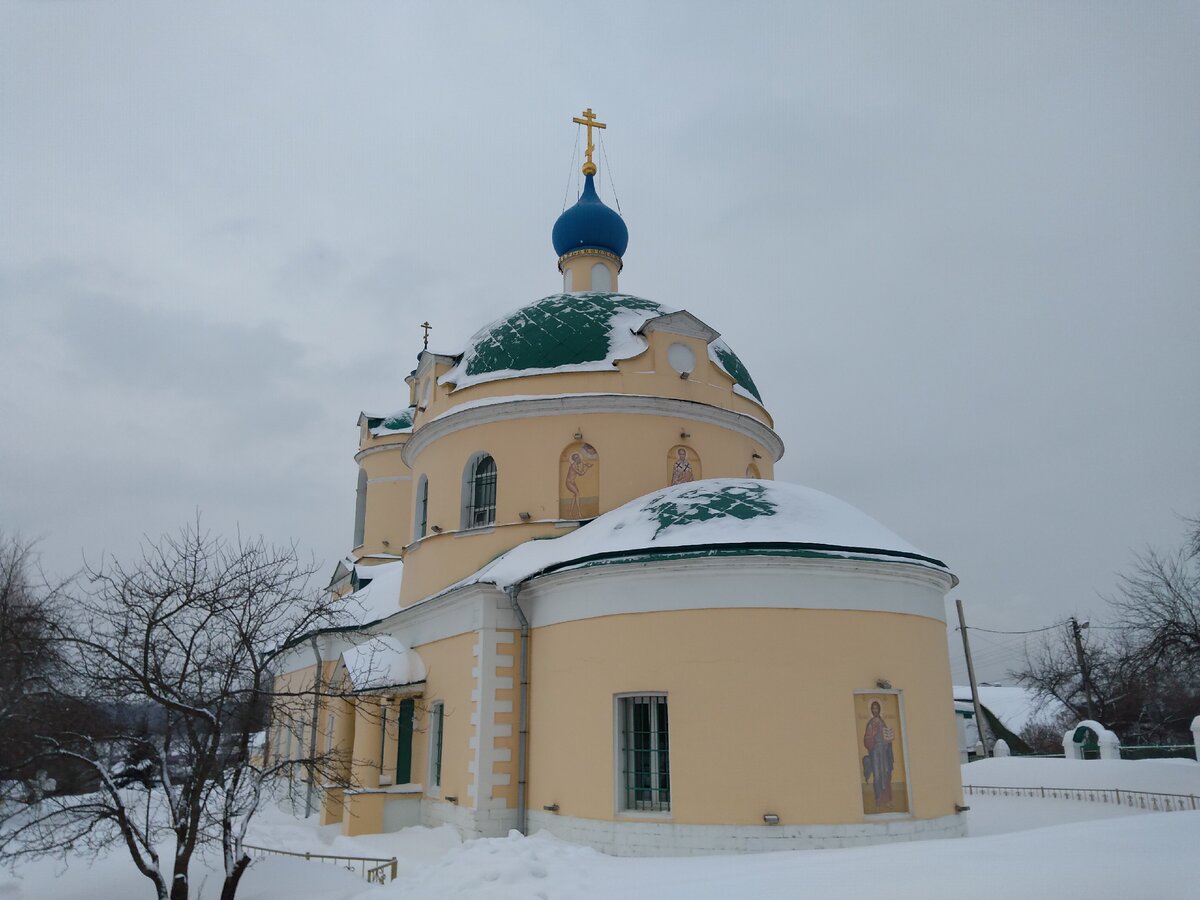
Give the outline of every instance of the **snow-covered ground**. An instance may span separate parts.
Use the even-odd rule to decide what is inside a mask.
[[[409,829],[395,834],[350,838],[272,810],[257,820],[251,842],[300,851],[398,858],[400,878],[387,886],[367,886],[359,876],[321,863],[268,858],[256,862],[242,882],[241,900],[371,900],[375,898],[500,900],[595,898],[653,898],[657,900],[736,900],[740,898],[859,898],[868,893],[894,900],[970,897],[974,900],[1076,896],[1099,900],[1137,900],[1195,894],[1198,877],[1192,860],[1200,841],[1200,812],[1148,813],[1117,806],[1070,801],[974,796],[967,817],[970,837],[863,848],[695,858],[614,858],[544,835],[461,841],[450,827]],[[1000,759],[964,765],[964,784],[1111,788],[1200,795],[1200,764],[1190,761],[1087,761]],[[15,876],[0,874],[0,900],[152,897],[152,892],[122,852],[114,851],[95,861],[42,861],[24,865]],[[198,897],[208,900],[219,895],[220,879],[214,857],[196,868]]]

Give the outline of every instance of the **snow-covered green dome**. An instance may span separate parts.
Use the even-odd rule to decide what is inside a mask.
[[[798,556],[909,564],[951,575],[942,561],[926,555],[862,511],[837,498],[814,489],[783,482],[734,478],[716,478],[672,486],[643,496],[602,515],[573,532],[554,540],[530,541],[511,550],[481,569],[472,579],[506,587],[541,573],[573,567],[641,562],[651,557],[674,558],[725,556]]]
[[[538,374],[586,371],[611,371],[618,360],[633,358],[646,350],[647,340],[637,332],[650,320],[677,311],[670,307],[636,296],[614,293],[574,293],[551,295],[495,320],[473,335],[455,367],[443,375],[439,382],[454,384],[457,389],[484,382]],[[761,395],[744,364],[723,340],[716,339],[709,346],[710,359],[734,380],[736,391],[761,403]]]

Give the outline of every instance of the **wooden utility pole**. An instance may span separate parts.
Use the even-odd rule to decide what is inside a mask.
[[[956,598],[956,604],[963,644],[976,719],[980,743],[983,749],[983,754],[985,758],[989,755],[985,727],[975,674],[963,608],[961,599]]]
[[[1089,674],[1082,641],[1081,630],[1089,626],[1088,621],[1081,625],[1073,615],[1069,620],[1076,649],[1077,657],[1087,704],[1088,717],[1091,721],[1096,721]]]

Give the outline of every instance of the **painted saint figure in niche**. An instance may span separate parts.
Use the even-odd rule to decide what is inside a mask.
[[[878,810],[888,810],[893,802],[892,777],[895,763],[893,748],[896,733],[886,723],[881,714],[881,703],[874,699],[870,704],[871,716],[866,725],[863,742],[868,754],[863,757],[864,778],[872,782],[875,803]]]
[[[572,498],[571,504],[574,516],[578,517],[581,515],[579,497],[578,478],[586,473],[592,467],[594,463],[584,462],[580,452],[571,453],[566,476],[564,480],[564,486]]]
[[[901,701],[899,693],[879,693],[875,691],[856,691],[854,697],[855,721],[860,754],[865,750],[865,755],[855,758],[861,765],[863,780],[860,784],[861,788],[863,812],[867,815],[892,815],[909,813],[909,803]]]
[[[687,448],[679,447],[676,451],[676,459],[673,465],[670,484],[673,485],[695,481],[695,473],[691,463],[688,458]]]
[[[583,441],[566,446],[560,457],[560,486],[559,517],[563,519],[587,519],[599,515],[599,452],[590,444]]]

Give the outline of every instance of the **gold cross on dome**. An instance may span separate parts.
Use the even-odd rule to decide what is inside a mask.
[[[428,350],[429,334],[432,327],[428,321],[426,321],[420,326],[424,331],[424,349]]]
[[[592,157],[595,148],[592,139],[592,128],[606,129],[606,124],[598,121],[596,116],[591,109],[587,108],[582,114],[583,118],[573,117],[572,122],[587,126],[587,145],[585,153],[587,160],[582,169],[584,175],[596,175],[597,169]]]

